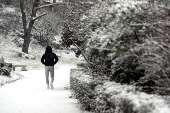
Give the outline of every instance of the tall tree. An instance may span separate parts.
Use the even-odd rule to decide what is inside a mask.
[[[22,48],[22,52],[27,53],[28,53],[29,46],[31,39],[31,32],[35,21],[41,17],[45,15],[45,14],[40,15],[36,17],[37,6],[38,8],[39,4],[37,1],[38,0],[35,0],[35,1],[32,7],[32,11],[30,15],[31,16],[29,20],[26,19],[28,19],[27,14],[26,5],[26,1],[24,0],[20,0],[20,8],[22,16],[22,20],[24,33],[22,37],[24,40],[23,46]]]

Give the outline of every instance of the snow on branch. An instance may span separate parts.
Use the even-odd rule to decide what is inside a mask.
[[[86,61],[90,64],[94,66],[95,65],[97,64],[93,64],[95,63],[89,61],[86,57],[85,53],[75,42],[71,39],[70,39],[73,43],[81,52],[81,53]]]
[[[160,24],[164,26],[170,26],[170,22],[164,22],[160,21],[156,23],[149,23],[135,24],[134,24],[129,25],[133,27],[144,26],[148,26],[159,25]]]
[[[55,3],[44,5],[37,7],[36,6],[36,10],[46,7],[55,5],[60,4],[94,4],[91,2],[78,2],[74,3],[68,2],[59,2]]]
[[[158,5],[158,7],[163,9],[168,12],[169,17],[170,15],[170,7],[166,7],[161,5]]]
[[[158,7],[168,11],[170,11],[170,7],[166,7],[161,5],[158,5]]]
[[[113,51],[111,52],[115,51],[113,49],[103,48],[96,47],[86,46],[91,49],[95,49],[103,51]]]
[[[170,40],[170,35],[167,33],[163,32],[163,31],[153,27],[151,28],[153,29],[157,32],[160,33],[165,36],[169,38]]]
[[[161,44],[159,44],[156,42],[151,42],[156,45],[166,52],[166,53],[170,55],[170,52],[164,48]]]
[[[59,3],[53,3],[53,4],[41,5],[43,6],[36,7],[36,10],[46,7],[58,4]]]

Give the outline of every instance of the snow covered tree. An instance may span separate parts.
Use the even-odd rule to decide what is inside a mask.
[[[112,1],[106,0],[99,3],[92,7],[87,14],[82,17],[81,22],[81,28],[77,34],[83,34],[81,38],[82,39],[86,40],[86,46],[83,47],[88,57],[92,57],[97,56],[97,58],[92,58],[94,63],[100,63],[104,69],[112,70],[110,76],[115,77],[117,72],[123,69],[124,70],[117,75],[121,78],[133,79],[125,83],[131,83],[137,80],[141,77],[145,75],[144,81],[151,80],[159,86],[161,86],[161,81],[167,81],[163,86],[168,86],[170,78],[170,60],[169,53],[170,49],[169,45],[170,37],[169,39],[170,34],[169,19],[169,8],[170,4],[169,0],[162,1],[156,0],[149,1],[147,0],[127,0],[129,1],[121,0],[114,0]],[[136,77],[128,77],[132,71]],[[111,61],[111,64],[104,61],[101,59],[108,59],[108,61]]]
[[[66,23],[63,27],[63,30],[61,38],[62,42],[61,41],[62,46],[66,47],[67,48],[71,46],[72,44],[73,46],[73,42],[69,39],[72,38],[73,38],[73,30],[72,32],[70,28]]]
[[[87,41],[85,48],[86,52],[91,60],[96,64],[97,64],[101,65],[103,69],[101,70],[106,71],[106,75],[111,73],[112,66],[112,60],[122,56],[120,55],[125,55],[128,51],[130,47],[130,44],[137,43],[139,42],[139,36],[135,33],[139,30],[137,28],[135,29],[130,26],[130,23],[134,21],[138,21],[141,16],[138,8],[136,9],[135,5],[139,6],[143,5],[143,2],[134,3],[136,2],[134,2],[126,3],[122,1],[120,2],[110,1],[106,1],[98,4],[93,7],[89,12],[89,14],[85,15],[82,19],[82,26],[81,24],[83,31],[87,34],[83,37],[88,40]],[[140,19],[141,22],[145,19]],[[95,52],[98,51],[97,53]],[[97,69],[100,70],[102,69]]]

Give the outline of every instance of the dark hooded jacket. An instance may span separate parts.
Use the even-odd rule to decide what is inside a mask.
[[[48,47],[47,45],[46,50],[41,59],[42,64],[44,64],[46,66],[53,66],[58,62],[58,58],[55,53],[52,52],[52,49],[49,45]]]

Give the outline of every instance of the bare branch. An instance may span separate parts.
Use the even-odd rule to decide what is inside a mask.
[[[150,26],[157,25],[170,26],[170,23],[168,22],[164,22],[160,21],[156,23],[149,23],[135,24],[134,24],[129,25],[133,27],[144,26]]]
[[[53,3],[54,4],[41,5],[43,6],[36,7],[36,10],[46,7],[58,4],[60,3]]]
[[[168,11],[170,11],[170,7],[166,7],[161,5],[158,5],[158,7]]]
[[[34,21],[46,15],[48,13],[43,13],[45,14],[40,15],[37,17],[32,20]]]
[[[140,43],[140,41],[136,32],[136,30],[134,30],[135,36],[136,40],[137,38],[138,43]]]
[[[164,36],[168,37],[170,40],[170,38],[169,34],[166,33],[162,31],[155,28],[156,27],[150,27],[153,29],[157,32]]]
[[[3,9],[5,7],[4,4],[0,3],[0,4],[2,7]]]
[[[85,54],[83,50],[71,39],[70,39],[73,43],[81,52],[84,58],[88,63],[92,65],[97,65],[91,62],[87,59]]]
[[[155,42],[151,42],[156,45],[166,52],[166,53],[170,55],[170,52],[163,47],[162,45]]]

